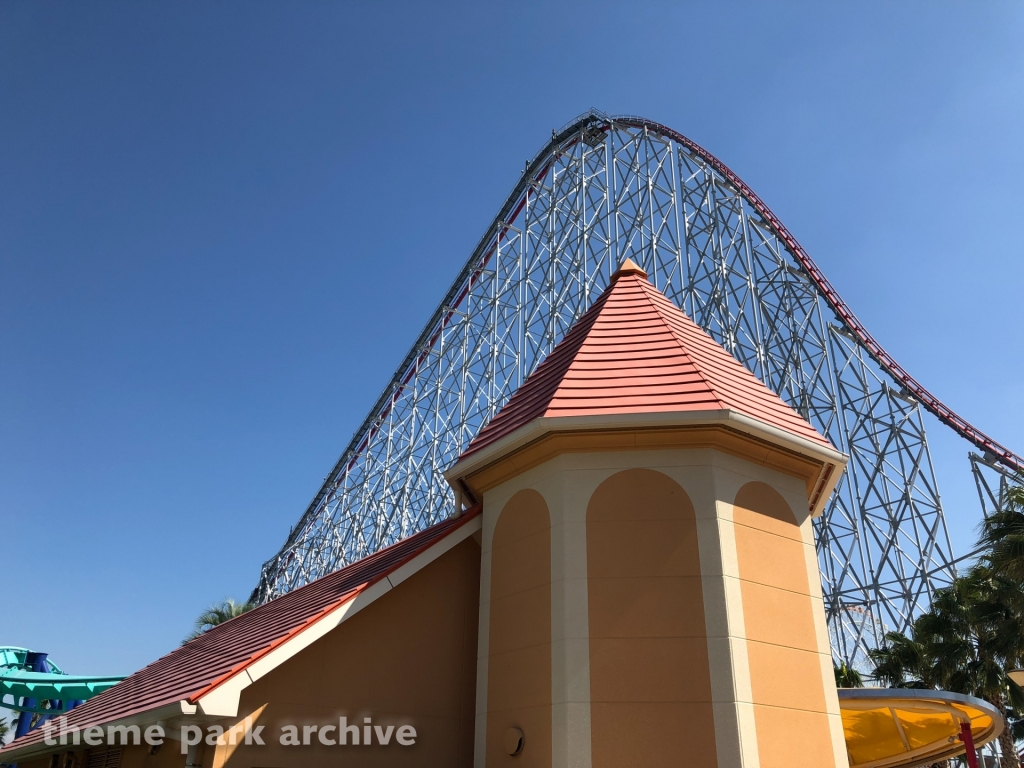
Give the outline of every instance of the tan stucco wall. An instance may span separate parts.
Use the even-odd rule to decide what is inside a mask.
[[[486,745],[486,766],[515,765],[524,768],[551,767],[552,748],[551,737],[551,523],[547,504],[537,491],[526,489],[515,494],[500,511],[493,533],[490,556],[489,627]],[[524,748],[518,756],[510,757],[503,747],[503,737],[510,727],[518,727],[524,733]]]
[[[845,754],[836,754],[829,712],[829,689],[835,695],[830,666],[823,664],[820,630],[815,624],[821,621],[816,559],[812,560],[814,541],[806,541],[810,520],[801,525],[789,504],[772,486],[762,482],[748,482],[738,491],[733,508],[733,519],[759,758],[761,768],[782,768],[845,765]]]
[[[717,766],[709,663],[696,520],[693,504],[680,485],[662,473],[646,469],[632,469],[615,474],[600,485],[589,501],[587,516],[587,548],[589,572],[589,600],[592,756],[593,768],[676,766],[685,758],[685,764],[701,768]]]
[[[500,510],[518,493],[528,488],[542,496],[551,518],[552,714],[552,765],[582,768],[600,764],[605,751],[592,716],[601,691],[592,688],[591,666],[604,664],[590,645],[592,600],[589,581],[588,504],[601,485],[625,470],[653,471],[673,480],[692,502],[698,554],[693,563],[700,572],[713,725],[709,730],[719,768],[761,768],[744,614],[743,582],[739,569],[733,505],[741,488],[752,482],[767,484],[782,497],[790,510],[804,510],[798,526],[803,543],[804,578],[809,582],[815,636],[823,673],[832,671],[805,483],[800,478],[714,449],[660,449],[564,453],[521,471],[485,492],[482,528],[481,603],[476,767],[487,766],[486,744],[489,611],[490,545]],[[835,755],[845,755],[835,689],[823,691]],[[694,731],[677,726],[666,737],[677,747],[677,756],[687,752],[677,746]],[[799,572],[800,561],[789,564]]]
[[[258,712],[254,724],[267,726],[263,734],[266,746],[218,747],[214,761],[207,755],[202,765],[222,768],[335,766],[350,763],[366,766],[468,766],[472,764],[480,546],[470,537],[375,601],[304,650],[242,691],[239,716]],[[361,726],[365,715],[371,717],[374,725],[411,724],[417,729],[417,744],[404,748],[393,741],[387,746],[281,746],[278,742],[281,724],[336,724],[341,716]]]

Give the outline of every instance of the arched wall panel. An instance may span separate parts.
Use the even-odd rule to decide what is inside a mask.
[[[672,766],[679,764],[678,744],[665,736],[686,723],[686,763],[697,768],[717,767],[711,678],[696,519],[693,503],[678,482],[651,469],[628,469],[612,475],[594,491],[587,508],[587,544],[592,743],[593,768],[614,768],[621,765]]]
[[[525,768],[550,768],[552,761],[552,704],[551,517],[543,496],[535,490],[526,489],[518,492],[504,505],[497,520],[491,543],[490,620],[487,666],[487,709],[486,758],[488,766],[521,766]],[[525,736],[522,753],[513,757],[504,749],[503,740],[508,728],[519,728]]]

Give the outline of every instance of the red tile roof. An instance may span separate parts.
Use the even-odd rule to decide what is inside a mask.
[[[307,585],[292,591],[208,631],[133,674],[120,683],[67,713],[67,729],[84,728],[108,723],[185,700],[193,703],[219,685],[356,596],[479,514],[479,506],[457,518],[444,521]],[[41,727],[0,749],[0,755],[43,741],[45,735]]]
[[[470,444],[463,457],[469,456],[539,417],[549,417],[731,409],[824,446],[832,446],[821,434],[720,346],[647,280],[646,273],[628,259],[601,295],[494,418]]]

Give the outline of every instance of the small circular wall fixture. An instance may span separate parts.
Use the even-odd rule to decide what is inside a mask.
[[[503,744],[506,752],[511,756],[515,756],[521,753],[524,743],[524,736],[522,730],[516,727],[510,727],[505,732]]]

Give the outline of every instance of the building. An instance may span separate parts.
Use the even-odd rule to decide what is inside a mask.
[[[73,711],[49,733],[40,728],[0,751],[0,759],[23,766],[183,766],[259,768],[348,764],[364,766],[655,766],[680,764],[745,768],[821,768],[848,764],[831,661],[811,525],[845,467],[845,457],[652,286],[641,269],[627,260],[603,293],[446,474],[459,500],[455,517],[209,631]],[[158,729],[167,736],[161,745],[108,744]],[[101,744],[85,745],[88,727]]]

